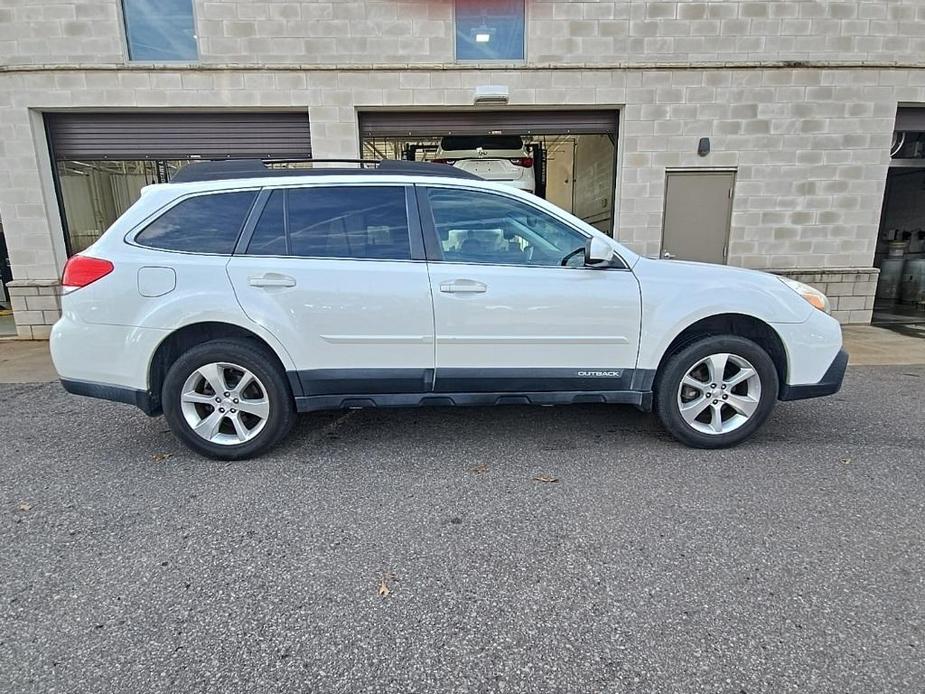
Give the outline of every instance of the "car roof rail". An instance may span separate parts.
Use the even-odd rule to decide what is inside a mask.
[[[445,164],[399,160],[353,159],[232,159],[194,162],[182,167],[170,177],[170,183],[183,183],[251,178],[305,176],[358,175],[374,174],[443,177],[476,180],[484,180],[479,176]],[[286,168],[278,165],[303,164],[355,164],[356,168],[327,167],[313,168]]]

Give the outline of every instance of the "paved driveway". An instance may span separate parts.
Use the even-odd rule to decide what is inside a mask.
[[[247,465],[206,462],[181,450],[160,419],[148,419],[128,407],[69,397],[55,384],[0,385],[1,546],[0,687],[12,691],[390,691],[729,692],[922,691],[925,531],[925,367],[851,367],[843,393],[826,400],[783,405],[757,440],[734,451],[689,451],[664,436],[653,418],[627,408],[412,410],[305,416],[287,446]]]

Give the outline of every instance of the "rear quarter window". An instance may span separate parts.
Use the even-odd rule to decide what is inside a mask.
[[[186,199],[171,208],[143,229],[135,238],[135,242],[144,246],[165,250],[226,255],[231,255],[247,216],[256,197],[255,191],[201,195]]]

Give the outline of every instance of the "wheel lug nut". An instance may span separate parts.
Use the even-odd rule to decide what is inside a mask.
[[[237,410],[233,408],[231,408],[230,411],[230,413],[236,413]]]
[[[224,396],[227,397],[229,397],[230,393],[228,392],[224,392]]]
[[[715,383],[713,384],[711,384],[711,388],[715,388],[714,389],[717,387]]]
[[[723,400],[727,400],[728,399],[728,395],[723,394],[725,395],[722,396]]]
[[[234,398],[233,401],[236,404],[240,401],[236,398]]]
[[[716,405],[714,404],[718,404],[718,400],[713,400],[713,404]]]
[[[221,398],[220,397],[216,397],[215,400],[218,404],[219,403],[221,402]]]
[[[219,412],[222,413],[226,412],[225,411],[225,409],[223,408],[219,408]]]

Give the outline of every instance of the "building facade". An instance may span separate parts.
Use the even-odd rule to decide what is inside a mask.
[[[755,1],[339,0],[169,0],[165,16],[147,17],[139,0],[3,0],[0,4],[0,212],[13,278],[7,285],[20,337],[44,338],[59,312],[58,279],[68,254],[86,246],[149,182],[166,179],[177,164],[201,158],[252,156],[286,159],[353,159],[386,156],[430,157],[446,136],[518,134],[532,154],[543,158],[548,197],[561,196],[584,216],[639,253],[655,256],[679,247],[715,244],[716,261],[806,278],[832,296],[834,313],[843,322],[870,322],[876,287],[875,257],[885,240],[881,217],[888,177],[896,166],[898,111],[916,123],[925,100],[925,0]],[[914,172],[921,154],[914,124],[900,159]],[[719,208],[696,239],[685,238],[688,224]],[[474,103],[485,87],[498,98],[490,104]]]

